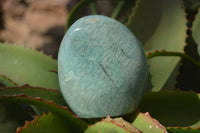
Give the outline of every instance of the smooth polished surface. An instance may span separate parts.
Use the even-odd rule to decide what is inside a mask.
[[[145,82],[147,77],[147,67],[146,58],[141,44],[128,28],[119,22],[111,18],[99,15],[93,15],[84,17],[76,21],[68,30],[63,39],[59,50],[58,59],[58,72],[60,85],[62,93],[67,103],[74,113],[83,118],[93,118],[109,116],[117,116],[132,112],[136,109],[143,95]]]

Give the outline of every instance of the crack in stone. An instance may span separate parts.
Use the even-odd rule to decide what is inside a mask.
[[[115,84],[114,82],[109,75],[101,63],[100,61],[99,64],[101,68],[105,74],[111,82],[112,83],[114,87],[118,89],[118,88]]]

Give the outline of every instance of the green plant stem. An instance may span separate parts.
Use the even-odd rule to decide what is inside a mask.
[[[155,57],[164,56],[176,56],[181,57],[181,58],[186,60],[192,63],[198,67],[200,67],[200,63],[194,59],[192,57],[180,52],[165,51],[157,51],[155,52],[149,53],[146,55],[147,59],[150,59]]]
[[[93,2],[90,4],[90,8],[93,15],[97,15],[98,13],[97,9],[96,4],[97,3]]]
[[[115,19],[117,18],[122,9],[125,4],[125,1],[123,0],[124,1],[120,1],[115,9],[112,14],[111,17]]]

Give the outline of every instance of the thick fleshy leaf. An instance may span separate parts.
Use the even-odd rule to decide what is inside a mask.
[[[5,76],[0,74],[0,83],[4,85],[5,86],[18,86],[16,83]]]
[[[113,7],[111,17],[115,19],[119,20],[123,23],[127,22],[128,21],[128,17],[131,12],[132,12],[132,8],[133,8],[135,4],[135,0],[116,0],[114,1],[110,0],[110,1],[114,2],[112,3],[116,5]]]
[[[72,128],[70,125],[70,123],[64,119],[62,119],[62,118],[52,114],[53,113],[49,113],[49,114],[41,116],[39,118],[37,115],[33,121],[26,121],[25,125],[23,127],[19,128],[18,128],[16,133],[57,133],[55,132],[60,133],[80,133],[84,132],[78,128],[80,127]]]
[[[198,0],[183,0],[185,3],[186,7],[191,9],[195,9],[199,7],[200,7],[200,1]]]
[[[200,128],[200,119],[199,122],[196,123],[189,127],[194,128]]]
[[[198,11],[198,15],[197,13],[196,18],[193,25],[192,30],[192,35],[194,39],[198,46],[198,53],[200,57],[200,11]]]
[[[16,131],[17,127],[25,125],[24,124],[25,120],[32,120],[32,118],[20,105],[11,103],[1,103],[0,106],[0,132],[3,133],[14,133]]]
[[[89,127],[85,132],[86,133],[140,133],[140,131],[132,125],[129,123],[125,121],[121,118],[117,118],[113,119],[109,117],[106,117],[108,118],[101,120],[103,121],[98,122],[95,124]]]
[[[16,131],[17,127],[18,127],[23,125],[25,120],[31,120],[32,118],[20,105],[12,103],[2,103],[4,104],[0,104],[0,132],[7,133],[12,133]],[[0,83],[1,83],[6,86],[16,86],[18,85],[3,75],[0,75]],[[1,88],[0,90],[2,90]]]
[[[66,30],[79,18],[82,16],[92,14],[94,15],[99,14],[103,14],[103,15],[111,17],[118,20],[122,22],[122,23],[127,22],[128,18],[128,16],[131,12],[131,10],[135,3],[135,0],[106,0],[102,1],[96,0],[82,0],[78,2],[70,12],[68,16],[68,17],[66,25]],[[85,10],[83,9],[88,9],[90,8],[92,10]],[[88,6],[89,4],[90,6],[90,7]],[[103,7],[104,6],[106,7]]]
[[[184,127],[185,128],[177,127],[168,127],[167,129],[169,133],[200,133],[200,128],[196,128]]]
[[[59,89],[59,87],[58,78],[56,74],[52,72],[48,72],[51,70],[57,70],[57,62],[50,57],[43,54],[34,50],[16,45],[2,44],[0,44],[0,72],[1,75],[5,75],[8,79],[10,79],[19,85],[30,84],[28,85],[37,86],[48,88],[54,88]]]
[[[81,16],[79,16],[82,10],[85,6],[93,1],[95,2],[97,0],[82,0],[75,5],[75,6],[70,12],[68,16],[68,18],[66,24],[66,30],[68,30],[68,28]]]
[[[178,90],[174,91],[173,91],[161,90],[163,91],[155,92],[148,92],[145,94],[139,107],[141,112],[146,112],[148,111],[152,117],[156,119],[165,126],[174,127],[178,126],[181,127],[185,127],[189,126],[196,127],[200,127],[200,124],[196,124],[200,121],[200,94],[199,94],[192,92],[186,92]]]
[[[65,100],[63,99],[62,95],[58,90],[54,89],[47,89],[39,87],[34,87],[27,85],[23,85],[25,86],[15,87],[5,87],[1,89],[0,90],[0,96],[7,95],[7,96],[12,95],[19,95],[23,94],[28,96],[31,97],[38,97],[44,100],[56,102],[54,103],[61,105],[66,106]]]
[[[186,34],[187,27],[186,24],[186,13],[185,13],[182,1],[178,0],[153,0],[149,1],[145,0],[138,0],[132,14],[129,19],[129,22],[126,24],[138,38],[142,43],[146,52],[151,51],[160,50],[164,49],[168,51],[172,51],[183,52],[184,50]],[[178,63],[181,58],[173,57],[175,58],[169,57],[159,57],[148,60],[149,66],[150,75],[152,75],[152,79],[151,79],[153,87],[153,91],[158,91],[163,88],[167,88],[163,85],[170,86],[165,84],[166,82],[172,74],[176,76],[178,72],[174,70]]]
[[[137,128],[141,131],[145,133],[167,133],[167,131],[163,125],[162,125],[155,119],[150,116],[149,113],[139,113],[136,118],[133,122],[132,125]]]
[[[79,127],[80,131],[84,131],[87,127],[87,124],[80,119],[76,116],[66,107],[61,106],[56,104],[53,102],[43,100],[39,98],[36,98],[28,97],[24,95],[17,95],[13,96],[0,96],[0,102],[7,102],[22,103],[29,104],[42,107],[48,110],[49,110],[56,115],[64,119],[68,122],[71,127],[75,128]]]

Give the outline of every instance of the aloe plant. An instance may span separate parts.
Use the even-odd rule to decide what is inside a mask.
[[[81,0],[70,12],[66,25],[66,30],[80,17],[85,8],[91,8],[91,14],[103,14],[116,19],[121,22],[133,32],[141,42],[146,53],[150,75],[148,89],[145,93],[139,106],[136,111],[122,116],[99,118],[82,119],[72,112],[63,98],[58,82],[57,67],[57,60],[53,59],[45,54],[29,48],[4,43],[0,44],[0,83],[3,85],[0,90],[0,132],[9,133],[15,132],[19,133],[58,132],[83,132],[87,133],[108,132],[128,133],[133,132],[138,133],[142,132],[153,133],[163,133],[167,132],[174,133],[196,133],[200,132],[200,86],[198,85],[197,90],[192,83],[187,89],[192,91],[183,91],[182,86],[186,84],[187,80],[181,81],[188,69],[183,69],[186,65],[195,70],[196,77],[188,77],[195,80],[199,83],[200,79],[200,64],[199,60],[200,54],[200,13],[199,9],[200,2],[197,0],[144,0],[118,0],[116,1],[106,0],[106,3],[110,5],[109,12],[103,12],[99,0]]]

